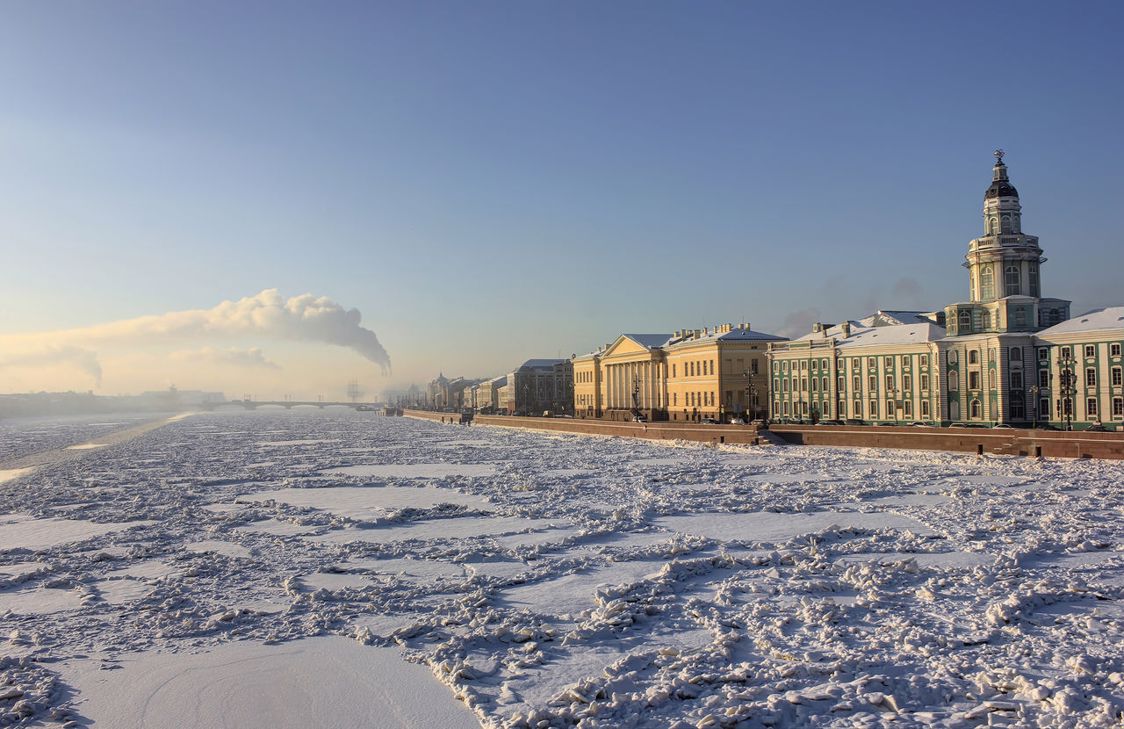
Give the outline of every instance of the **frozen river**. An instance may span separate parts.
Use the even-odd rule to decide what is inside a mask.
[[[894,451],[781,447],[715,448],[430,423],[353,411],[295,411],[201,414],[6,476],[0,487],[0,667],[0,723],[112,727],[586,727],[702,727],[1033,724],[1117,726],[1124,708],[1124,464]],[[32,425],[8,424],[0,433],[34,432],[8,451],[25,457],[35,436],[54,449],[107,435],[104,422]]]

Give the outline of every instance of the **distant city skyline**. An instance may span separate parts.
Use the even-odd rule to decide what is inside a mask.
[[[94,5],[19,3],[0,9],[0,78],[8,102],[0,110],[0,392],[61,389],[131,392],[176,386],[277,397],[329,395],[356,377],[370,393],[427,381],[437,374],[494,377],[530,358],[581,355],[625,331],[665,331],[747,321],[762,332],[802,335],[812,322],[860,317],[880,308],[934,310],[968,297],[960,261],[968,241],[982,233],[980,202],[991,177],[992,150],[1002,146],[1022,200],[1025,228],[1043,242],[1043,294],[1073,299],[1073,314],[1121,302],[1124,249],[1117,207],[1122,194],[1124,92],[1105,75],[1124,66],[1119,3],[993,5],[872,3],[787,6],[648,3],[338,3],[325,8],[268,3],[164,3],[152,6],[107,2]],[[350,312],[389,355],[390,370],[337,336],[301,335],[271,326],[121,336],[92,346],[72,333],[147,317],[203,312],[271,290],[285,301],[308,294]]]

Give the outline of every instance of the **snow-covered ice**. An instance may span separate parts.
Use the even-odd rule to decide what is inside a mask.
[[[470,711],[440,686],[424,668],[402,662],[396,650],[359,644],[339,637],[314,637],[274,646],[235,641],[200,654],[126,654],[114,659],[116,670],[106,671],[102,661],[77,661],[65,670],[81,696],[80,710],[91,726],[118,729],[212,729],[219,726],[225,729],[350,729],[366,726],[394,729],[433,727],[464,729],[478,726]]]
[[[74,450],[0,483],[0,706],[0,723],[121,727],[164,726],[641,727],[1119,725],[1124,707],[1124,464],[863,449],[713,447],[442,424],[339,410],[198,413],[119,441],[101,420],[4,424],[0,431],[17,435],[16,457],[103,440],[114,447]]]

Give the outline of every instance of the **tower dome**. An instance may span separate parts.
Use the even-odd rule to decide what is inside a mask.
[[[997,149],[994,154],[996,158],[996,162],[993,168],[993,182],[985,192],[985,200],[1008,197],[1018,198],[1018,190],[1009,182],[1006,165],[1003,161],[1004,153],[1002,149]]]

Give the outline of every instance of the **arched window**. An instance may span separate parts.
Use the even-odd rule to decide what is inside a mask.
[[[1039,289],[1039,272],[1037,263],[1030,263],[1028,266],[1029,288],[1029,295],[1036,297],[1040,296]]]
[[[959,314],[958,323],[959,329],[959,333],[963,334],[971,331],[971,315],[970,311],[962,310]]]
[[[1014,265],[1010,265],[1005,268],[1005,288],[1007,296],[1018,295],[1020,287],[1020,274],[1018,266]]]
[[[988,311],[985,310],[980,312],[980,327],[981,331],[985,331],[989,330],[991,326],[990,315]]]
[[[981,417],[981,402],[977,399],[971,400],[970,409],[970,418],[976,419]]]
[[[981,267],[980,276],[981,300],[988,301],[994,299],[994,277],[991,265],[989,264]]]
[[[968,355],[969,360],[969,364],[979,364],[979,354],[977,350],[969,350]]]

